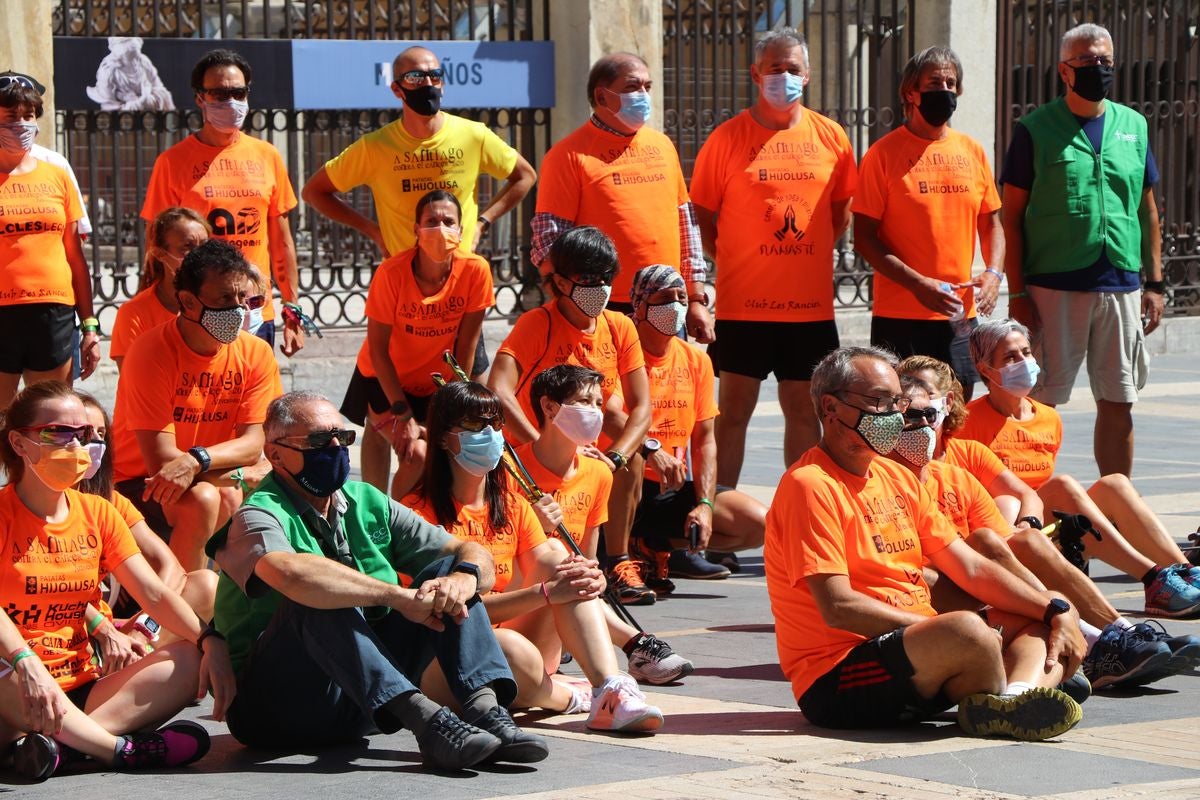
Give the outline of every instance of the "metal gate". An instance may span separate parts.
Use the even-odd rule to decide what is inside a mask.
[[[1016,119],[1064,92],[1056,71],[1062,34],[1079,23],[1090,22],[1105,26],[1113,36],[1116,76],[1113,98],[1141,112],[1148,118],[1151,146],[1162,177],[1156,195],[1162,221],[1164,275],[1167,282],[1167,314],[1200,314],[1200,34],[1200,0],[1002,0],[998,4],[997,154],[1003,159]]]
[[[549,38],[549,0],[186,0],[63,0],[54,11],[54,35],[95,37],[126,36],[219,39],[384,39],[517,41]],[[104,330],[110,330],[117,306],[134,294],[145,248],[144,229],[138,218],[155,156],[201,126],[199,111],[191,110],[130,112],[66,109],[58,110],[59,145],[76,169],[95,231],[88,246],[96,308]],[[364,325],[365,294],[379,257],[373,242],[303,206],[290,218],[297,246],[301,302],[322,326],[351,327]],[[280,149],[297,193],[305,180],[355,139],[396,119],[400,110],[312,111],[257,109],[252,112],[245,129]],[[492,262],[497,301],[494,315],[513,316],[540,299],[526,235],[534,204],[532,193],[518,209],[498,221],[480,252]],[[483,122],[535,164],[550,144],[549,109],[494,108],[455,110],[459,115]],[[374,216],[370,191],[359,187],[347,198],[360,212]],[[478,188],[482,209],[496,188],[495,181],[485,177]]]
[[[678,146],[686,175],[690,176],[696,153],[712,129],[750,105],[755,99],[749,72],[756,37],[765,31],[784,26],[797,27],[808,39],[811,74],[804,104],[844,125],[859,157],[869,145],[893,129],[903,117],[897,93],[901,70],[914,51],[913,2],[906,0],[664,0],[664,84],[666,131]],[[844,239],[835,250],[835,302],[842,307],[865,307],[871,303],[870,270]]]

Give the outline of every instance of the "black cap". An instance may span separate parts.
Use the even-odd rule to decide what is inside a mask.
[[[28,81],[39,95],[45,95],[45,86],[29,75],[9,70],[0,73],[0,78],[7,77],[13,77],[19,79],[19,82]]]

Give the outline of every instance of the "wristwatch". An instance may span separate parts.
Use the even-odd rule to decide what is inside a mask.
[[[1029,524],[1032,529],[1041,530],[1044,526],[1042,520],[1038,517],[1034,515],[1027,515],[1019,518],[1016,522],[1025,522]]]
[[[195,446],[188,449],[187,453],[193,457],[199,464],[201,474],[208,471],[211,465],[212,461],[211,457],[205,448],[201,446]]]
[[[158,642],[161,625],[147,614],[143,613],[134,619],[131,623],[131,627],[139,631],[146,637],[149,642]]]
[[[492,221],[481,215],[478,219],[478,225],[482,235],[487,235],[492,225]]]
[[[642,456],[647,460],[655,453],[661,451],[661,445],[660,441],[649,436],[644,442],[641,451]]]
[[[1048,604],[1042,618],[1043,623],[1048,626],[1051,624],[1051,620],[1056,616],[1069,612],[1071,608],[1070,604],[1059,598],[1054,598]]]
[[[458,572],[473,575],[476,580],[476,591],[478,591],[480,583],[480,568],[476,565],[472,563],[463,561],[456,564],[452,567],[452,572]]]
[[[626,468],[629,460],[625,455],[614,449],[609,451],[605,454],[614,465],[614,471]]]
[[[390,412],[395,416],[404,418],[411,415],[411,409],[409,404],[403,400],[398,400],[390,406]]]
[[[688,303],[701,303],[707,307],[710,303],[710,299],[706,291],[698,294],[688,294]]]

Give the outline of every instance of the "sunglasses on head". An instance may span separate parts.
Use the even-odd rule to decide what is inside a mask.
[[[240,87],[225,87],[203,88],[202,93],[207,95],[214,100],[220,102],[226,102],[231,100],[242,101],[247,100],[249,88],[245,86]]]
[[[459,421],[455,426],[470,432],[479,432],[489,425],[497,430],[501,430],[502,426],[502,419],[498,416],[487,416],[481,418]]]
[[[36,435],[36,440],[39,444],[63,447],[67,446],[73,441],[81,445],[86,445],[96,438],[94,426],[90,425],[72,426],[54,423],[45,425],[24,427],[17,430],[23,433]]]
[[[907,423],[918,424],[924,421],[931,425],[935,423],[939,415],[938,409],[931,407],[927,407],[923,409],[917,409],[910,407],[904,413],[904,418]]]
[[[306,435],[291,436],[278,438],[275,443],[293,450],[311,450],[328,448],[336,437],[341,446],[350,446],[356,441],[356,431],[349,429],[333,429],[313,432]],[[303,440],[307,446],[299,447],[285,443],[284,439]]]
[[[18,86],[30,89],[36,92],[40,95],[42,93],[30,78],[20,75],[6,75],[0,77],[0,91],[6,90],[12,86]]]
[[[401,73],[400,80],[403,83],[414,86],[421,84],[427,77],[435,85],[441,85],[444,79],[444,71],[441,67],[429,70],[411,70]]]

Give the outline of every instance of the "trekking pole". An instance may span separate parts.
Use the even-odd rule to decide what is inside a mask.
[[[1041,530],[1058,546],[1065,559],[1087,575],[1087,565],[1083,556],[1085,535],[1090,534],[1099,542],[1102,536],[1095,528],[1087,516],[1055,510],[1051,512],[1057,520]]]
[[[508,472],[531,503],[537,503],[545,494],[536,483],[509,442],[505,439],[504,452],[501,460]],[[618,617],[641,633],[646,632],[620,600],[611,584],[606,581],[604,598]],[[560,523],[556,527],[555,532],[575,555],[588,558],[564,524]],[[465,381],[470,381],[448,349],[443,357],[459,379]],[[433,373],[433,380],[440,386],[446,385],[441,373]]]

